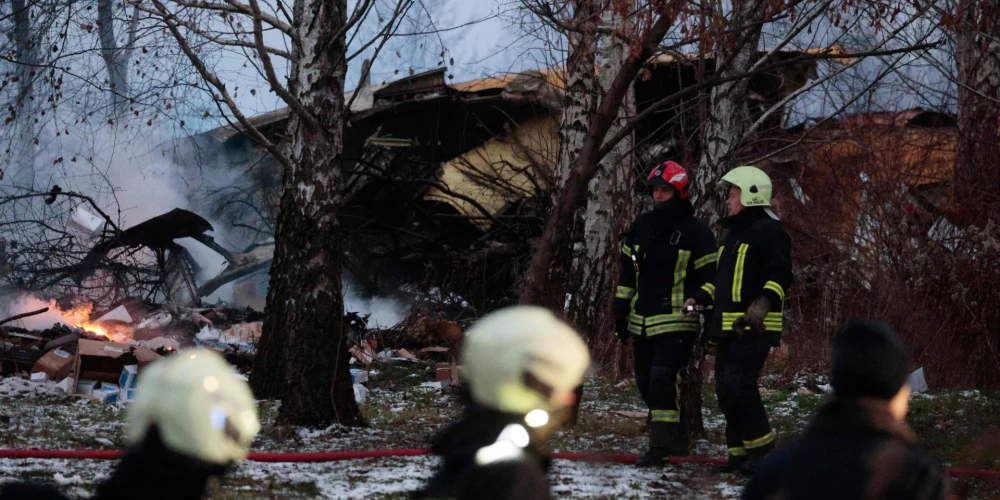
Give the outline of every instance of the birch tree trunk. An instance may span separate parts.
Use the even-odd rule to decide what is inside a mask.
[[[30,185],[34,186],[34,171],[33,167],[35,130],[34,121],[35,108],[31,99],[38,56],[37,41],[32,38],[32,25],[29,5],[23,0],[12,0],[11,4],[15,27],[14,32],[18,82],[15,116],[17,123],[17,132],[14,146],[15,158],[20,172],[15,176],[30,181]]]
[[[1000,7],[993,1],[961,0],[959,6],[956,58],[959,81],[958,89],[959,103],[959,138],[953,186],[954,198],[960,210],[960,219],[966,223],[975,223],[990,215],[1000,201],[1000,148],[997,137],[1000,126]]]
[[[317,122],[314,127],[298,113],[293,113],[287,133],[286,153],[291,167],[285,171],[275,239],[277,243],[273,262],[262,337],[251,381],[258,397],[279,397],[282,401],[277,422],[292,425],[360,424],[362,420],[350,380],[348,347],[343,332],[343,303],[341,278],[342,234],[340,215],[342,196],[341,154],[343,133],[346,40],[341,30],[346,22],[347,0],[296,0],[293,9],[293,29],[300,44],[293,45],[297,62],[292,69],[289,91]]]
[[[633,142],[630,136],[618,143],[613,151],[604,158],[595,177],[589,182],[586,207],[578,211],[574,246],[573,279],[568,316],[585,337],[592,340],[606,339],[613,329],[613,303],[618,276],[618,258],[621,244],[620,237],[627,229],[633,215],[633,198],[631,190],[634,182],[633,157],[631,153]],[[597,91],[600,97],[610,88],[614,78],[629,56],[630,47],[624,40],[610,36],[602,36],[598,42],[600,69],[597,76]],[[630,89],[618,111],[618,119],[608,132],[613,136],[634,114],[634,92]],[[621,19],[614,19],[607,14],[603,22],[607,28],[625,28]]]
[[[115,33],[113,16],[114,2],[110,0],[98,0],[97,4],[98,22],[98,32],[101,48],[101,53],[108,71],[108,80],[112,95],[112,104],[114,115],[120,115],[124,113],[128,104],[129,85],[128,74],[130,50],[134,42],[136,25],[138,18],[138,11],[134,12],[132,20],[129,25],[129,40],[124,47],[119,47]]]
[[[559,146],[558,165],[553,177],[552,202],[554,206],[558,203],[574,165],[587,141],[590,116],[596,109],[597,83],[595,72],[597,17],[600,6],[598,0],[577,0],[572,3],[574,15],[572,29],[567,32],[568,50],[565,74],[565,85],[563,103],[563,115],[559,133]],[[574,282],[573,276],[577,266],[573,248],[564,245],[555,249],[556,255],[546,272],[549,285],[533,303],[558,312],[569,313],[572,305],[566,295],[572,293]],[[581,214],[578,210],[570,228],[575,243],[582,239],[583,229],[580,224]]]
[[[699,210],[699,214],[713,226],[725,215],[724,200],[713,200],[711,189],[726,172],[735,166],[736,156],[749,124],[749,113],[746,105],[748,77],[716,85],[711,91],[708,115],[708,123],[704,125],[701,141],[701,155],[698,167],[695,171],[692,193],[692,201]],[[756,0],[734,0],[733,18],[727,25],[731,33],[721,43],[716,60],[718,64],[731,58],[731,63],[717,75],[723,78],[733,77],[748,72],[756,59],[762,24],[767,12]]]
[[[724,200],[712,195],[715,184],[727,171],[734,167],[740,144],[749,125],[749,114],[746,104],[748,78],[743,78],[713,87],[708,110],[708,122],[703,128],[701,155],[698,167],[694,172],[692,190],[692,201],[698,209],[699,216],[714,227],[718,236],[718,223],[725,214]],[[718,76],[725,78],[747,73],[753,65],[758,49],[762,23],[767,13],[756,0],[734,0],[733,18],[729,24],[735,32],[730,39],[723,42],[716,61],[733,60]],[[691,434],[705,434],[702,416],[702,365],[705,355],[703,344],[697,341],[688,366],[682,377],[682,419]]]

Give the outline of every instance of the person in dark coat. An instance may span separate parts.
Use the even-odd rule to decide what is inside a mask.
[[[680,405],[680,372],[687,367],[693,344],[701,327],[700,318],[684,315],[685,302],[714,277],[717,254],[714,236],[708,226],[694,216],[694,209],[689,200],[689,181],[685,168],[669,160],[652,170],[647,179],[647,187],[655,202],[654,209],[640,215],[632,225],[623,243],[620,260],[621,271],[615,299],[616,336],[623,344],[631,339],[634,355],[636,384],[649,410],[649,448],[637,461],[638,466],[663,466],[671,456],[687,456],[689,445],[687,431],[681,424]]]
[[[197,500],[205,497],[210,479],[224,475],[236,463],[244,460],[260,427],[253,395],[246,382],[236,377],[231,367],[220,355],[208,350],[192,349],[183,351],[150,365],[141,376],[135,401],[130,404],[127,438],[129,447],[109,478],[100,482],[93,500]],[[20,481],[0,488],[0,500],[67,500],[58,489],[50,485]]]
[[[793,279],[790,238],[777,216],[771,211],[772,183],[768,175],[757,167],[741,166],[730,171],[722,179],[722,183],[730,188],[726,203],[728,215],[722,222],[724,231],[718,251],[717,268],[713,282],[703,286],[687,304],[714,308],[706,337],[716,344],[715,371],[717,401],[726,421],[725,434],[729,463],[716,471],[752,473],[754,464],[762,459],[774,448],[775,438],[759,390],[759,378],[771,348],[779,345],[784,325],[783,311],[787,293]]]
[[[575,331],[546,309],[532,306],[517,306],[491,313],[476,324],[467,334],[462,347],[463,372],[466,410],[462,418],[435,438],[431,449],[442,458],[443,464],[416,498],[433,499],[491,499],[548,500],[551,495],[546,475],[547,463],[538,450],[553,430],[559,428],[571,415],[577,387],[581,385],[590,360],[586,345]]]
[[[806,499],[815,500],[892,499],[935,500],[951,498],[949,480],[942,467],[917,445],[915,435],[904,422],[911,390],[906,382],[910,364],[910,354],[906,345],[890,327],[879,321],[853,320],[837,334],[834,343],[832,383],[834,395],[819,411],[812,424],[798,441],[773,453],[761,463],[743,493],[743,500],[787,500]]]

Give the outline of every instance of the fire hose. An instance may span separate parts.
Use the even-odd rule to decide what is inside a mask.
[[[391,449],[389,450],[372,450],[292,453],[286,452],[265,452],[249,453],[248,461],[276,463],[313,463],[376,458],[419,456],[431,455],[432,451],[425,449]],[[122,456],[124,452],[113,450],[60,450],[0,449],[0,459],[52,459],[115,460]],[[633,464],[637,459],[637,455],[625,454],[587,453],[573,452],[555,452],[546,454],[551,458],[582,462],[603,462]],[[947,471],[953,477],[1000,478],[1000,471],[952,468]],[[675,465],[690,463],[699,464],[725,464],[727,459],[714,457],[671,457],[669,463]]]

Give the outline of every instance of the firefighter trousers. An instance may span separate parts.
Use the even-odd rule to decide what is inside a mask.
[[[715,371],[717,401],[726,421],[726,442],[729,456],[742,456],[771,449],[774,438],[760,394],[758,379],[771,347],[770,341],[762,338],[755,338],[753,333],[749,332],[740,338],[721,339],[717,344]]]
[[[696,332],[670,332],[653,336],[637,335],[633,337],[636,384],[644,401],[652,413],[652,421],[657,422],[680,423],[679,405],[680,389],[680,373],[687,365],[690,357],[692,345]]]

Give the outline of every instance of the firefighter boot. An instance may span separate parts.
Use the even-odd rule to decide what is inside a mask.
[[[668,449],[670,453],[670,455],[676,457],[689,456],[690,440],[686,425],[682,423],[680,424],[674,424],[677,429],[674,433]]]
[[[742,466],[748,461],[748,455],[728,455],[728,460],[726,464],[716,466],[711,469],[711,474],[728,474],[740,471]]]
[[[637,459],[636,466],[643,467],[662,466],[668,464],[671,453],[675,448],[679,431],[679,425],[675,423],[654,421],[650,423],[649,442],[649,447],[648,451]]]
[[[765,446],[746,450],[748,453],[746,461],[739,466],[739,472],[744,475],[751,476],[755,474],[761,463],[770,452],[775,448],[775,444],[772,442]]]

